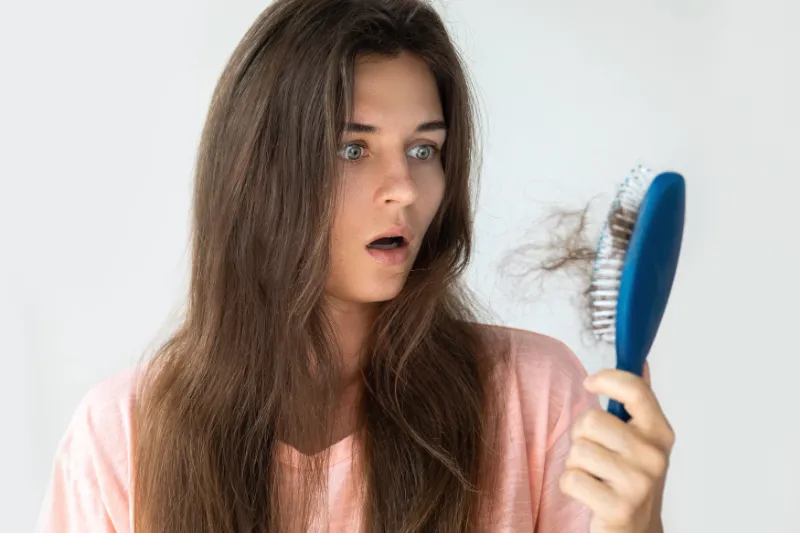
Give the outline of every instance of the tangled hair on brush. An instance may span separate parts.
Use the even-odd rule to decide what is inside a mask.
[[[591,224],[591,209],[594,202],[590,202],[581,209],[560,209],[549,214],[535,224],[535,229],[545,234],[527,238],[525,243],[512,249],[504,258],[499,269],[502,277],[512,280],[515,285],[515,294],[521,296],[523,300],[533,300],[544,291],[544,285],[547,280],[559,274],[563,275],[579,286],[575,300],[586,332],[591,334],[590,296],[593,262],[597,255],[597,244],[599,236],[599,225]],[[609,212],[600,222],[612,220],[617,213]]]
[[[589,214],[590,204],[579,210],[559,210],[548,215],[534,225],[535,229],[547,233],[544,237],[528,236],[525,243],[514,248],[505,256],[500,269],[502,275],[528,285],[533,281],[544,282],[549,275],[562,272],[570,276],[577,276],[587,281],[591,271],[591,265],[596,255],[596,247],[589,236]]]

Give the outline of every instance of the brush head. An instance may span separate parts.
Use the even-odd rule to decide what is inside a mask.
[[[675,274],[682,242],[685,208],[685,183],[682,175],[672,172],[663,172],[654,178],[650,170],[641,166],[632,171],[621,186],[602,229],[594,264],[589,294],[592,329],[599,339],[616,344],[618,360],[630,367],[625,369],[638,373],[655,336],[668,300]]]
[[[685,207],[685,184],[682,176],[673,172],[662,173],[654,178],[648,169],[639,167],[626,179],[613,203],[602,230],[594,265],[590,291],[590,307],[593,331],[597,337],[615,345],[617,361],[615,368],[642,376],[644,364],[657,333],[669,297],[675,274],[682,241]],[[625,422],[631,418],[624,406],[611,398],[607,410]]]
[[[633,169],[620,187],[602,227],[598,242],[597,251],[593,264],[589,298],[592,331],[597,338],[614,345],[616,338],[616,323],[620,283],[627,253],[640,207],[653,176],[653,172],[642,166]]]

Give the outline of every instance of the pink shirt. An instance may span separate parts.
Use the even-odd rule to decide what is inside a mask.
[[[581,386],[586,373],[581,363],[565,345],[549,337],[516,329],[500,328],[511,336],[513,371],[509,373],[505,422],[502,429],[506,444],[501,466],[500,499],[502,522],[487,533],[584,533],[589,531],[590,512],[583,505],[563,495],[557,484],[570,443],[570,426],[583,411],[600,405],[597,399]],[[132,513],[130,484],[132,471],[131,424],[136,374],[133,370],[106,380],[93,388],[80,403],[57,449],[50,483],[40,516],[39,530],[45,533],[127,533],[132,531]],[[352,438],[346,438],[331,447],[327,508],[322,508],[316,531],[334,533],[354,532],[358,523],[358,507],[354,500],[352,486]],[[284,444],[280,456],[289,474],[298,451]]]

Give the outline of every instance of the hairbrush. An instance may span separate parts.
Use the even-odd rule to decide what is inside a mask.
[[[665,171],[654,177],[649,169],[639,166],[625,179],[612,203],[609,213],[602,227],[593,266],[589,296],[592,330],[598,339],[616,346],[616,368],[642,377],[645,362],[660,325],[672,288],[681,248],[685,213],[685,180],[679,173]],[[609,399],[608,411],[626,422],[631,418],[625,407],[614,399]]]

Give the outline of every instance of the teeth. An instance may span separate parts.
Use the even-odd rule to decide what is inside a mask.
[[[398,248],[400,244],[396,242],[389,244],[371,244],[367,247],[374,249],[383,250],[390,250]]]
[[[397,236],[391,237],[382,238],[372,242],[367,246],[370,248],[384,250],[391,250],[400,247],[404,242],[404,238]]]

